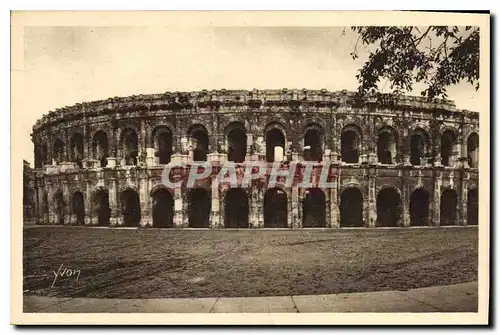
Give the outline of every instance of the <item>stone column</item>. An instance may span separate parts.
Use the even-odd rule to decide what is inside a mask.
[[[256,204],[258,216],[258,227],[263,229],[264,225],[264,189],[261,184],[257,191],[257,200]]]
[[[431,154],[433,155],[434,165],[435,166],[442,166],[441,161],[440,147],[441,143],[441,135],[438,124],[433,124],[431,127],[431,132],[429,135],[431,136],[432,146]]]
[[[63,162],[69,162],[71,161],[70,154],[71,147],[71,143],[70,139],[68,135],[68,130],[65,130],[64,133],[64,143],[65,145],[63,147]],[[59,161],[58,163],[60,163]]]
[[[247,191],[249,195],[249,228],[258,228],[259,220],[259,207],[258,190],[256,186],[250,185],[247,190]]]
[[[72,194],[69,193],[69,190],[67,181],[63,181],[62,184],[62,189],[64,208],[64,212],[63,210],[64,216],[64,224],[66,225],[70,225],[72,224],[71,211],[70,211],[72,204]]]
[[[403,179],[402,192],[401,196],[402,214],[401,226],[406,227],[410,226],[410,215],[409,211],[410,193],[409,186],[407,182],[405,181],[409,179],[409,176],[407,179],[406,176],[409,173],[406,169],[404,172],[405,176]]]
[[[174,213],[173,224],[175,228],[182,228],[183,226],[183,214],[188,212],[183,212],[183,198],[182,194],[183,190],[180,188],[175,188],[174,191]]]
[[[298,219],[298,213],[297,211],[299,206],[301,206],[301,202],[299,199],[297,190],[294,192],[293,188],[286,188],[285,191],[287,195],[288,200],[287,203],[287,223],[286,227],[289,228],[296,228],[296,223],[297,225],[296,219]]]
[[[339,149],[340,144],[340,140],[338,138],[334,138],[332,141],[333,143],[331,155],[331,163],[334,164],[338,164],[341,158],[340,151],[340,147]]]
[[[458,211],[459,216],[461,219],[461,221],[456,222],[460,225],[467,226],[468,212],[468,190],[466,186],[466,184],[463,180],[463,175],[460,177],[462,178],[461,185],[461,196],[457,204],[459,208]]]
[[[330,202],[329,200],[330,220],[330,228],[340,228],[340,216],[338,199],[339,183],[339,178],[337,175],[333,181],[334,184],[335,182],[335,187],[329,189],[329,196]]]
[[[110,226],[119,226],[123,225],[123,218],[121,212],[121,205],[118,200],[118,183],[114,176],[108,180],[110,186],[108,191],[110,212]]]
[[[305,195],[304,194],[304,190],[303,188],[299,189],[298,187],[294,186],[292,189],[292,202],[294,201],[298,204],[291,210],[293,211],[292,216],[293,220],[291,228],[302,228],[303,226],[303,203]]]
[[[219,200],[220,191],[218,186],[216,187],[211,187],[211,227],[209,228],[223,228],[223,223],[221,223],[220,213]]]
[[[113,146],[115,159],[116,165],[120,166],[122,165],[123,155],[122,149],[120,146],[120,132],[117,128],[114,132],[114,137],[113,142],[114,142]]]
[[[365,218],[364,226],[372,228],[376,227],[377,218],[376,203],[376,196],[377,198],[376,189],[376,181],[374,176],[368,175],[368,187],[367,194],[363,195],[363,201],[364,205],[363,206],[366,213]]]
[[[402,130],[403,139],[402,137],[402,141],[401,151],[400,155],[401,159],[400,163],[404,164],[405,165],[411,165],[410,161],[411,151],[411,138],[407,128],[406,128]],[[395,162],[397,163],[396,159]]]
[[[436,171],[436,174],[434,180],[434,188],[432,206],[432,225],[437,226],[441,225],[440,224],[440,203],[442,180],[442,172],[440,171]]]
[[[460,166],[460,161],[461,145],[459,141],[457,141],[457,143],[453,146],[452,159],[450,166],[452,167],[459,168]]]
[[[57,224],[57,216],[55,210],[55,203],[54,198],[55,192],[53,188],[53,186],[51,182],[47,182],[46,184],[47,188],[47,199],[48,219],[48,224],[52,225]]]
[[[86,225],[97,225],[98,221],[97,217],[94,217],[92,207],[92,191],[91,186],[89,180],[86,180],[85,183],[86,184],[84,196],[84,212],[85,210],[84,223]]]
[[[250,196],[250,211],[249,226],[252,228],[263,228],[264,224],[263,209],[264,209],[263,202],[263,189],[255,185],[251,185],[248,189]]]
[[[189,208],[188,199],[189,201],[188,195],[189,189],[184,189],[183,192],[184,192],[182,195],[183,199],[182,204],[182,212],[184,213],[182,217],[182,227],[189,227]]]
[[[467,168],[469,167],[468,160],[468,156],[467,145],[466,141],[461,143],[461,158],[462,166],[463,168]]]
[[[142,172],[139,178],[139,195],[141,211],[141,221],[140,223],[141,227],[152,227],[152,198],[149,193],[149,182],[148,177],[146,173]]]

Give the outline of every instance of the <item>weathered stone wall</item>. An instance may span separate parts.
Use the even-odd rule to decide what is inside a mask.
[[[388,106],[371,99],[360,100],[351,92],[303,91],[292,90],[254,91],[209,91],[186,93],[173,93],[113,99],[91,103],[79,104],[49,113],[34,125],[32,137],[35,144],[35,172],[36,216],[38,224],[76,224],[78,219],[73,210],[72,198],[75,192],[81,192],[84,198],[85,224],[97,225],[97,216],[93,199],[99,190],[105,190],[109,193],[110,225],[123,225],[121,194],[128,189],[138,193],[141,210],[140,226],[152,226],[153,194],[164,187],[161,183],[162,166],[155,155],[155,136],[159,127],[166,127],[172,136],[171,159],[188,163],[192,161],[194,141],[190,133],[194,126],[202,125],[208,135],[208,159],[215,164],[212,179],[228,156],[228,134],[236,123],[246,131],[246,160],[266,160],[266,134],[271,129],[278,129],[285,137],[284,153],[286,162],[303,162],[304,138],[308,130],[315,129],[320,134],[322,158],[320,162],[331,164],[330,176],[336,187],[323,190],[326,198],[326,227],[340,228],[340,205],[342,192],[350,187],[361,190],[363,202],[363,227],[377,227],[377,195],[387,187],[396,191],[401,201],[401,215],[397,222],[398,226],[410,226],[410,197],[417,188],[425,189],[430,197],[430,225],[438,226],[440,222],[440,199],[444,190],[452,188],[457,194],[455,224],[467,225],[467,195],[469,190],[477,189],[478,173],[477,166],[469,166],[470,156],[468,140],[479,131],[479,117],[477,113],[456,109],[451,102],[428,103],[419,98],[403,97],[394,105]],[[264,226],[264,198],[267,184],[263,181],[257,181],[245,190],[249,200],[249,225],[256,228]],[[303,222],[302,203],[306,191],[293,186],[285,189],[288,202],[287,227],[300,228]],[[224,188],[214,189],[207,183],[206,188],[210,196],[210,223],[212,228],[224,227]],[[169,190],[174,200],[174,227],[188,227],[188,203],[186,189]],[[345,163],[342,154],[342,135],[350,129],[357,134],[357,162]],[[425,149],[420,165],[411,164],[412,135],[419,132],[425,134]],[[132,132],[137,135],[137,163],[133,166],[127,164],[123,137]],[[105,159],[107,166],[102,168],[94,144],[99,131],[107,136],[108,152]],[[386,151],[390,164],[380,164],[377,146],[382,133],[387,131],[393,142]],[[440,164],[444,133],[452,134],[452,145],[447,166]],[[78,152],[77,137],[81,134],[83,152]],[[58,194],[62,194],[62,205]]]

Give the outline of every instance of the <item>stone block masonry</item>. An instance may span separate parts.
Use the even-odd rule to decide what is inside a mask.
[[[475,112],[457,109],[451,101],[426,102],[423,98],[403,96],[389,106],[371,97],[360,98],[357,93],[283,89],[277,90],[180,92],[115,98],[65,107],[49,113],[36,122],[33,132],[35,164],[28,190],[33,199],[33,219],[38,224],[85,225],[177,228],[227,228],[384,227],[476,225],[478,220],[479,115]],[[254,171],[256,177],[246,184],[232,187],[222,184],[214,188],[212,183],[226,162],[234,162],[236,175],[242,175],[255,160],[269,166],[277,162],[285,169],[296,164],[299,177],[310,172],[313,180],[319,180],[321,171],[327,166],[325,177],[332,187],[325,188],[315,182],[309,187],[300,187],[295,183],[286,184],[279,175],[277,185],[270,187],[266,176]],[[169,162],[182,162],[182,166],[171,171],[171,177],[184,182],[194,161],[210,162],[211,170],[194,188],[169,188],[161,181],[164,168]]]

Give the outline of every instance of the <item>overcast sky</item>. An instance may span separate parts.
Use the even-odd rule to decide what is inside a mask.
[[[208,89],[262,89],[299,88],[338,90],[355,90],[357,86],[355,75],[365,60],[366,52],[361,48],[360,59],[353,61],[349,54],[353,49],[357,36],[348,30],[342,37],[343,27],[244,27],[174,28],[173,27],[25,27],[23,83],[26,101],[22,103],[23,114],[12,116],[21,119],[23,134],[16,138],[23,157],[33,164],[33,146],[29,135],[36,120],[50,110],[79,102],[105,99],[109,97],[175,91],[186,91]],[[458,108],[473,110],[479,95],[466,83],[449,88],[449,98],[455,101]],[[419,95],[421,90],[415,90],[411,95]]]

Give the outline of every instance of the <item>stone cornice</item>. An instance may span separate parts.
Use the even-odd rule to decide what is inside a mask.
[[[171,110],[177,112],[199,108],[217,108],[223,106],[249,106],[253,108],[258,108],[264,106],[281,106],[288,107],[292,110],[305,106],[329,107],[334,108],[341,106],[361,107],[367,105],[384,105],[383,99],[391,96],[383,95],[381,101],[378,97],[372,96],[361,98],[356,92],[346,91],[309,90],[303,89],[253,90],[223,90],[207,90],[191,92],[169,92],[156,94],[136,95],[125,97],[115,97],[97,101],[80,103],[51,111],[36,122],[33,128],[33,132],[50,124],[77,119],[111,113],[142,112],[146,115],[151,111],[162,110]],[[453,101],[447,100],[437,100],[431,103],[425,97],[409,96],[399,96],[396,100],[392,100],[391,105],[384,108],[395,109],[405,109],[435,111],[443,111],[451,113],[460,113],[469,118],[478,118],[478,113],[470,111],[457,109]]]

